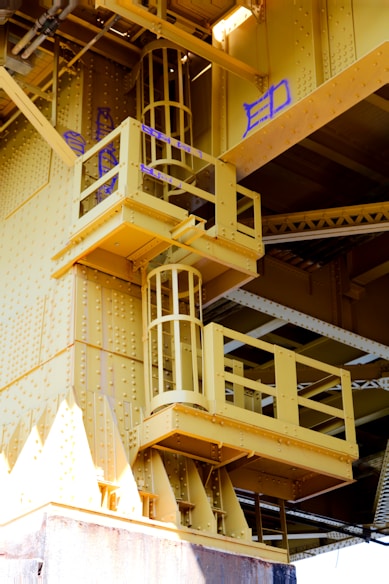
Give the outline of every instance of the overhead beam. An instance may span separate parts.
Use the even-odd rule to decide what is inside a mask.
[[[310,151],[315,153],[357,173],[370,179],[375,181],[380,184],[386,185],[389,177],[363,163],[358,161],[351,157],[350,148],[349,144],[345,143],[345,148],[348,148],[349,151],[347,155],[339,152],[336,146],[330,148],[324,144],[319,143],[318,139],[306,138],[300,142],[300,145]],[[380,161],[374,161],[374,166],[378,166]]]
[[[70,13],[67,18],[61,25],[58,35],[79,45],[87,46],[89,50],[109,58],[121,64],[126,67],[132,67],[137,61],[142,50],[130,41],[124,40],[114,33],[110,31],[110,22],[116,21],[115,16],[108,19],[101,28],[91,24]],[[88,32],[92,33],[95,36],[91,37]]]
[[[95,7],[102,6],[118,14],[129,21],[134,23],[154,33],[159,37],[162,37],[207,60],[218,65],[231,73],[252,83],[257,86],[260,86],[265,75],[246,63],[235,58],[189,33],[177,26],[150,12],[139,4],[135,4],[132,0],[95,0]]]
[[[222,155],[222,160],[233,164],[237,169],[237,177],[241,180],[259,168],[263,166],[364,99],[368,97],[389,82],[389,70],[387,66],[389,59],[389,41],[387,41],[345,69],[340,73],[318,87],[312,92],[283,111],[271,121],[251,133],[243,140]]]
[[[260,338],[281,327],[285,325],[285,321],[278,319],[272,319],[272,320],[246,333],[249,336],[253,338]],[[224,354],[230,353],[245,344],[235,340],[229,342],[224,345]]]
[[[365,286],[371,282],[388,274],[389,272],[389,262],[387,250],[389,243],[389,233],[386,234],[365,244],[363,254],[361,254],[359,248],[352,250],[350,261],[350,279],[358,285]]]
[[[312,239],[344,236],[389,231],[389,202],[380,202],[342,207],[315,210],[296,213],[280,214],[262,217],[262,230],[264,242],[273,243],[283,243],[293,241],[300,241]]]
[[[389,113],[389,104],[388,100],[376,94],[373,94],[367,98],[366,101],[378,108],[384,111]]]
[[[244,306],[283,320],[294,325],[301,327],[337,341],[344,344],[358,349],[366,353],[373,354],[387,360],[389,359],[389,347],[375,341],[346,330],[339,327],[273,301],[244,290],[240,289],[226,293],[225,298]]]
[[[357,276],[352,278],[352,281],[361,286],[365,286],[371,282],[376,280],[388,274],[389,272],[389,259],[381,263],[378,263],[370,269],[362,273]]]
[[[138,56],[141,52],[141,49],[127,39],[126,40],[113,32],[108,31],[98,39],[93,41],[93,45],[89,49],[94,52],[110,59],[126,67],[132,67],[138,60]],[[57,29],[55,37],[83,46],[88,45],[93,38],[101,32],[102,28],[71,13],[61,23],[60,27]],[[28,5],[28,13],[20,11],[9,21],[16,27],[21,28],[24,32],[30,28],[24,25],[19,17],[32,23],[42,15],[42,9],[38,6]],[[49,47],[49,43],[53,44],[54,37],[47,37],[45,48]]]

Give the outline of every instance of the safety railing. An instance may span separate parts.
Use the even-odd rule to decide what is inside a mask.
[[[262,251],[260,199],[258,194],[236,184],[236,171],[234,166],[223,162],[187,144],[168,136],[128,117],[121,125],[106,136],[84,154],[77,159],[75,167],[73,228],[74,232],[93,221],[97,221],[102,214],[117,204],[130,204],[128,199],[144,206],[156,207],[162,211],[174,216],[174,207],[184,209],[187,214],[196,216],[204,224],[205,232],[211,237],[233,242],[257,252]],[[193,160],[193,173],[183,172],[177,162],[181,151],[186,152]],[[159,161],[149,159],[150,144],[159,152]]]
[[[315,360],[275,345],[270,344],[226,328],[213,322],[204,327],[204,350],[205,392],[211,411],[258,427],[275,429],[273,422],[277,421],[288,427],[302,428],[323,434],[344,434],[346,442],[355,443],[355,432],[350,373],[344,370]],[[224,354],[224,345],[231,340],[236,341],[250,350],[251,359],[256,359],[274,369],[274,384],[270,385],[251,379],[245,375],[245,367],[243,362],[230,356],[226,358]],[[303,365],[305,370],[312,369],[314,381],[299,391],[298,365]]]

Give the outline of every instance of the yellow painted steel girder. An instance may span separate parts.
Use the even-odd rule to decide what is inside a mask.
[[[318,237],[327,237],[365,233],[389,230],[389,202],[384,202],[374,203],[342,207],[267,216],[263,217],[262,222],[263,233],[265,241],[281,243],[292,240],[305,240]]]
[[[131,0],[95,0],[96,7],[102,6],[120,15],[124,18],[154,33],[159,37],[167,39],[209,61],[218,65],[224,69],[260,87],[266,74],[260,72],[250,65],[231,56],[219,49],[199,39],[175,25],[148,11]]]
[[[40,111],[28,97],[4,67],[0,67],[0,89],[4,90],[30,122],[40,134],[67,165],[72,166],[76,159],[76,155],[71,149],[65,141]]]
[[[387,65],[389,58],[389,42],[386,41],[300,100],[258,130],[251,133],[244,139],[221,156],[222,160],[234,164],[237,169],[237,178],[241,180],[302,140],[382,87],[389,82],[389,71]]]

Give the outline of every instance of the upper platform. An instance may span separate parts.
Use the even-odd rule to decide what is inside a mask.
[[[230,289],[243,284],[257,275],[256,262],[264,254],[261,233],[260,195],[237,185],[235,167],[136,121],[130,117],[87,152],[78,158],[75,167],[74,184],[73,219],[67,244],[52,258],[56,261],[54,276],[59,278],[73,263],[80,262],[117,276],[123,276],[128,269],[126,259],[130,261],[134,271],[151,263],[165,263],[167,255],[170,261],[194,265],[201,271],[205,289],[205,304]],[[193,173],[181,172],[175,162],[182,150],[192,158]],[[148,164],[145,153],[150,149],[159,149],[158,158],[164,162],[158,165]],[[165,147],[169,147],[170,160],[163,155]]]

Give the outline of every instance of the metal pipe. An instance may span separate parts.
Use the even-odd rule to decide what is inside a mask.
[[[58,18],[60,20],[64,20],[68,15],[77,5],[79,0],[69,0],[67,8],[66,6],[59,15]]]
[[[71,66],[73,66],[83,55],[91,47],[96,43],[99,38],[101,38],[120,17],[119,15],[113,15],[106,23],[103,29],[76,54],[67,64],[60,69],[58,76],[60,78],[64,73],[69,72]],[[18,118],[21,113],[21,110],[17,110],[6,122],[0,126],[0,135],[4,131]],[[37,94],[31,98],[31,102],[35,102],[38,97],[43,97],[44,99],[48,99],[48,97],[43,95],[40,91],[39,94]],[[51,80],[45,84],[42,89],[42,92],[46,91],[53,83],[53,80]]]
[[[59,25],[61,21],[65,19],[68,14],[75,8],[78,3],[78,0],[70,0],[68,6],[62,10],[58,16],[52,16],[43,23],[44,32],[39,35],[35,40],[22,54],[22,58],[25,59],[29,58],[32,53],[41,45],[48,36],[52,36],[55,32]]]
[[[54,0],[52,7],[49,9],[37,19],[32,27],[17,44],[13,47],[12,52],[14,55],[18,55],[21,50],[33,39],[36,34],[43,30],[41,33],[22,54],[22,59],[27,59],[46,38],[54,34],[61,21],[65,19],[70,12],[77,6],[79,0],[68,0],[67,4],[64,7],[64,0]]]
[[[369,539],[368,542],[372,542],[385,546],[389,546],[389,542],[385,542],[381,541],[378,539]]]
[[[51,112],[51,122],[54,129],[57,125],[58,101],[58,82],[59,76],[58,78],[59,68],[59,49],[60,49],[58,36],[56,36],[54,44],[54,63],[52,80],[53,80],[52,86],[53,90],[53,96]]]
[[[33,41],[21,55],[23,59],[25,59],[29,58],[34,51],[40,46],[49,35],[48,34],[44,34],[42,33]],[[58,25],[56,23],[56,29]]]
[[[88,51],[112,26],[120,19],[120,15],[113,15],[108,19],[103,28],[103,29],[92,38],[66,65],[66,69],[68,69]]]
[[[50,8],[43,14],[37,19],[32,27],[12,49],[12,55],[18,55],[21,50],[26,46],[41,28],[46,21],[48,19],[56,15],[57,12],[62,8],[63,0],[54,0],[52,7]]]

